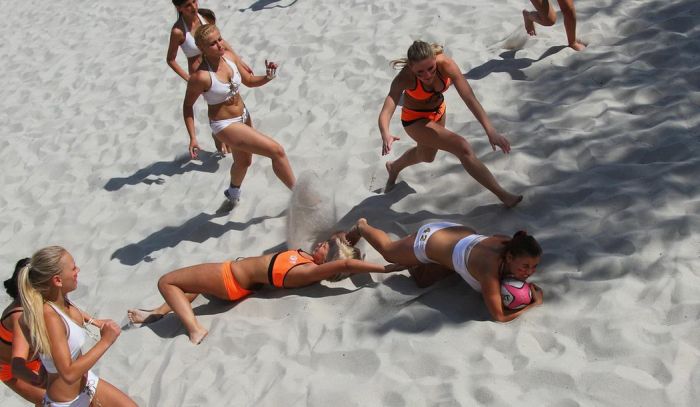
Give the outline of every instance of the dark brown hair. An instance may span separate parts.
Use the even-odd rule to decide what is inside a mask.
[[[504,244],[503,256],[510,254],[514,257],[526,256],[535,257],[541,256],[542,252],[542,248],[533,236],[528,234],[525,230],[521,230],[516,232],[510,240]]]

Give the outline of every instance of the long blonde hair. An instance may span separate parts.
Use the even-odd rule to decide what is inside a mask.
[[[390,63],[393,69],[400,69],[409,64],[421,61],[428,58],[432,58],[443,53],[444,49],[443,46],[435,43],[428,43],[421,40],[416,40],[408,49],[406,58],[401,58],[393,60]]]
[[[23,308],[23,321],[30,331],[30,341],[36,357],[37,353],[51,356],[50,345],[43,312],[44,299],[51,287],[50,282],[53,277],[61,272],[60,260],[68,252],[61,246],[50,246],[39,250],[32,257],[29,263],[20,270],[18,278],[18,285],[20,297]]]

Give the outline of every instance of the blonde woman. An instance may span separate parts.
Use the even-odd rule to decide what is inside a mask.
[[[178,20],[172,25],[166,58],[167,65],[185,81],[188,81],[191,74],[196,71],[202,61],[201,52],[194,42],[194,34],[199,27],[204,24],[215,24],[216,20],[215,14],[211,10],[199,8],[198,0],[171,0],[178,13]],[[187,58],[187,72],[178,64],[176,58],[180,48]],[[229,152],[227,147],[214,138],[217,150],[223,153]],[[228,43],[224,42],[226,49],[235,55],[235,53]],[[252,70],[242,61],[241,66],[252,74]]]
[[[157,320],[172,311],[180,318],[188,332],[190,341],[195,344],[199,344],[209,332],[196,320],[190,303],[199,294],[209,294],[225,300],[236,301],[241,300],[263,285],[270,285],[277,288],[294,288],[306,286],[325,280],[335,281],[351,274],[366,273],[383,273],[401,270],[406,267],[391,264],[383,266],[360,260],[361,256],[359,250],[351,246],[359,237],[339,233],[333,235],[329,240],[319,243],[311,254],[300,250],[290,250],[254,257],[241,258],[235,261],[202,264],[179,269],[163,275],[158,282],[158,288],[166,302],[154,310],[146,311],[132,308],[128,312],[128,317],[134,323],[149,323]]]
[[[120,327],[112,320],[96,320],[77,308],[66,296],[77,288],[79,269],[70,253],[60,246],[50,246],[40,250],[33,255],[29,263],[20,270],[18,284],[23,310],[23,324],[28,330],[28,336],[33,349],[37,352],[48,375],[43,405],[49,407],[85,407],[92,405],[105,407],[112,406],[137,406],[128,396],[103,379],[96,376],[91,369],[118,337],[120,333]],[[84,327],[88,323],[100,328],[101,337],[91,349],[83,354],[80,348],[85,344],[86,334]]]
[[[45,392],[44,385],[45,373],[42,369],[41,362],[37,359],[30,359],[30,348],[20,324],[23,311],[20,300],[17,284],[18,273],[31,260],[27,258],[18,261],[11,278],[4,281],[4,286],[7,293],[12,299],[11,303],[4,309],[0,318],[0,380],[13,391],[26,400],[36,405],[41,405]]]
[[[194,123],[193,103],[202,95],[209,105],[208,113],[211,130],[217,140],[231,147],[234,160],[230,173],[230,187],[223,192],[234,206],[240,198],[240,187],[251,163],[253,154],[264,156],[271,159],[273,171],[289,190],[295,185],[295,177],[283,147],[274,140],[253,128],[249,111],[246,107],[240,92],[241,84],[250,87],[260,87],[275,78],[276,64],[266,61],[266,76],[255,76],[246,71],[237,56],[226,49],[218,28],[210,23],[200,27],[195,34],[195,41],[202,53],[202,63],[189,79],[183,106],[183,116],[190,140],[189,147],[190,154],[195,158],[199,149]]]
[[[386,166],[389,176],[386,189],[392,188],[400,172],[407,167],[422,162],[432,162],[438,150],[449,152],[457,157],[466,171],[478,182],[496,195],[506,207],[513,207],[521,201],[523,197],[505,190],[496,180],[489,170],[476,156],[470,144],[461,136],[445,128],[446,105],[442,94],[453,84],[466,105],[483,127],[494,151],[498,147],[505,153],[510,153],[510,145],[507,139],[496,131],[458,66],[451,58],[444,54],[441,46],[417,40],[409,47],[406,58],[393,61],[392,66],[401,70],[391,83],[390,91],[385,100],[378,119],[379,128],[382,139],[382,155],[388,154],[391,150],[393,142],[400,139],[390,132],[389,123],[402,96],[403,100],[401,119],[405,132],[418,144],[403,154],[397,160],[387,162]]]

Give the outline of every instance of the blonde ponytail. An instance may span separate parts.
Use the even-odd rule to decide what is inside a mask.
[[[35,357],[37,353],[51,356],[50,345],[43,312],[44,296],[49,292],[51,278],[61,272],[60,260],[67,251],[63,248],[58,246],[52,246],[41,249],[34,254],[29,264],[22,268],[18,276],[18,285],[20,297],[23,308],[23,320],[30,332],[30,341]]]
[[[445,52],[443,46],[435,43],[428,43],[417,39],[408,49],[406,58],[401,58],[393,60],[390,63],[393,69],[400,69],[409,64],[421,61],[428,58],[432,58]]]

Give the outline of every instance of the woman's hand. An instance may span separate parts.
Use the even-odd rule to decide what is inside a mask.
[[[103,320],[102,328],[101,326],[100,330],[101,340],[105,340],[111,344],[115,342],[121,332],[121,328],[112,320]]]
[[[192,159],[194,159],[198,158],[198,153],[200,149],[200,148],[196,139],[191,139],[189,145],[189,152]]]
[[[382,148],[382,156],[386,155],[391,151],[391,147],[394,141],[396,141],[400,140],[400,138],[392,135],[393,134],[388,134],[386,137],[382,136],[383,143]]]
[[[385,272],[393,272],[398,271],[405,270],[409,267],[408,266],[392,263],[385,266],[384,267]]]
[[[543,303],[543,292],[540,287],[532,283],[531,284],[531,290],[533,298],[533,302],[535,305],[539,305]]]
[[[270,80],[274,79],[276,76],[276,71],[278,67],[279,66],[275,63],[271,61],[265,60],[266,70],[266,77],[269,81]]]
[[[488,138],[493,150],[496,151],[496,145],[505,153],[510,153],[510,146],[509,142],[506,137],[496,131],[492,131],[487,133]]]

